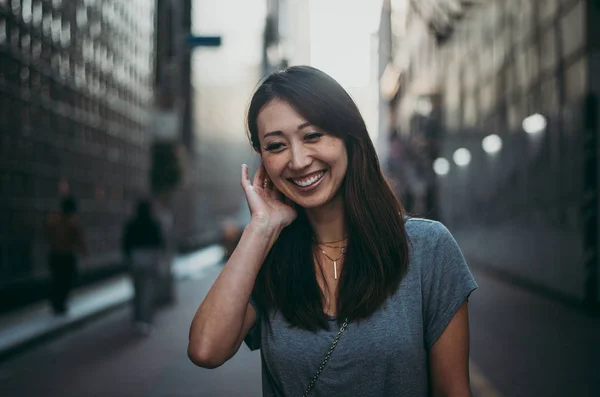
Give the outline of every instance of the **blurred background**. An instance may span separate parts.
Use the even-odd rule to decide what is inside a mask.
[[[309,64],[328,72],[348,90],[360,107],[385,172],[410,214],[443,222],[456,237],[481,288],[471,296],[471,378],[474,396],[600,396],[600,290],[598,217],[600,77],[600,2],[591,0],[0,0],[0,396],[260,396],[260,355],[242,348],[236,357],[217,370],[196,369],[186,358],[187,331],[193,315],[250,216],[238,182],[241,163],[259,164],[246,136],[243,116],[253,90],[264,75],[290,65]],[[135,290],[122,240],[140,198],[148,200],[161,231],[163,260],[155,297],[159,307],[149,339],[131,332],[130,305]],[[53,313],[47,301],[58,281],[48,258],[58,235],[56,220],[65,197],[77,200],[76,220],[69,224],[77,234],[82,254],[72,275],[68,310]]]

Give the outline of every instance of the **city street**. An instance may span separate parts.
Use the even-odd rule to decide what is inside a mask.
[[[221,268],[214,266],[204,275],[198,274],[199,279],[188,279],[178,284],[178,301],[174,306],[162,310],[157,317],[155,332],[148,338],[138,336],[131,327],[130,308],[122,308],[46,344],[38,346],[11,360],[0,364],[0,397],[38,396],[71,397],[120,396],[124,397],[145,396],[165,397],[170,396],[248,396],[261,395],[259,352],[252,353],[246,348],[242,348],[237,356],[221,368],[211,371],[195,367],[188,359],[186,353],[189,325],[197,307]]]
[[[600,397],[600,40],[600,0],[475,1],[471,0],[278,0],[94,1],[0,0],[0,397],[133,397],[262,396],[261,355],[242,345],[237,355],[218,369],[197,368],[187,357],[188,332],[193,315],[221,270],[225,241],[235,242],[250,218],[249,206],[240,183],[240,166],[247,163],[250,176],[264,169],[263,187],[280,192],[310,219],[314,244],[341,250],[332,260],[334,270],[353,234],[373,239],[374,230],[392,230],[380,209],[394,205],[394,212],[442,222],[456,239],[480,288],[470,296],[470,377],[473,397]],[[155,261],[157,271],[176,280],[176,300],[156,313],[154,333],[143,337],[132,323],[131,299],[147,277],[130,278],[139,249],[170,254]],[[401,203],[402,212],[380,179],[383,174]],[[444,378],[458,379],[443,365]],[[392,359],[413,363],[399,352]],[[442,285],[436,292],[450,292],[452,285]],[[170,283],[159,294],[167,299]],[[398,239],[396,233],[376,242]]]
[[[178,284],[178,303],[159,312],[156,332],[149,338],[137,336],[131,327],[129,308],[122,308],[46,343],[37,346],[0,364],[0,395],[4,397],[31,397],[54,396],[58,397],[105,396],[123,397],[146,396],[150,397],[217,396],[257,396],[261,394],[260,357],[258,352],[251,353],[244,345],[234,358],[218,369],[208,370],[195,367],[186,356],[187,334],[190,321],[197,307],[221,268],[214,266]],[[473,294],[470,302],[472,378],[474,396],[490,397],[561,396],[597,396],[600,391],[600,380],[595,369],[600,368],[600,322],[572,309],[487,277],[484,273],[474,271],[480,289]]]

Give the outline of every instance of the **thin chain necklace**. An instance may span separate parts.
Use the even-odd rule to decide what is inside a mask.
[[[332,245],[324,243],[317,243],[318,246],[324,246],[330,248],[332,248],[336,249],[341,248],[341,249],[344,254],[347,246],[347,244],[341,245]]]
[[[314,243],[319,246],[324,246],[330,248],[336,249],[341,248],[343,254],[344,253],[345,253],[347,245],[348,244],[337,244],[335,243],[340,243],[343,241],[347,240],[347,237],[341,238],[343,239],[333,241],[325,242],[320,242],[313,238]]]
[[[345,253],[345,249],[343,249],[341,253],[338,257],[334,259],[329,256],[324,250],[319,247],[319,249],[327,258],[333,262],[334,272],[334,279],[336,280],[338,279],[337,270],[337,261],[342,258],[342,257]]]
[[[321,245],[331,244],[338,243],[347,239],[347,237],[344,237],[338,240],[322,242],[317,240],[313,237],[313,241],[318,244]]]

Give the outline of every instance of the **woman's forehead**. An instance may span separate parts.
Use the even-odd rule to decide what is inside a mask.
[[[262,136],[267,133],[273,131],[292,132],[296,131],[299,126],[306,124],[307,120],[303,117],[291,106],[287,102],[280,100],[272,100],[264,106],[262,110],[259,113],[257,119],[257,125],[260,135]]]

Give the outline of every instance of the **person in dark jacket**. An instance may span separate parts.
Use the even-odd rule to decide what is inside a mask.
[[[88,252],[83,229],[77,213],[77,202],[73,196],[68,196],[62,199],[60,213],[55,213],[48,216],[46,227],[46,232],[50,248],[48,256],[51,278],[51,290],[50,299],[54,313],[58,315],[65,315],[67,311],[67,301],[77,273],[77,255],[84,255]]]
[[[122,249],[131,271],[134,287],[134,321],[139,332],[145,335],[150,334],[153,328],[153,317],[155,306],[156,285],[160,261],[164,252],[164,240],[159,222],[153,217],[151,203],[147,200],[140,200],[137,205],[136,215],[126,224],[123,236]]]

